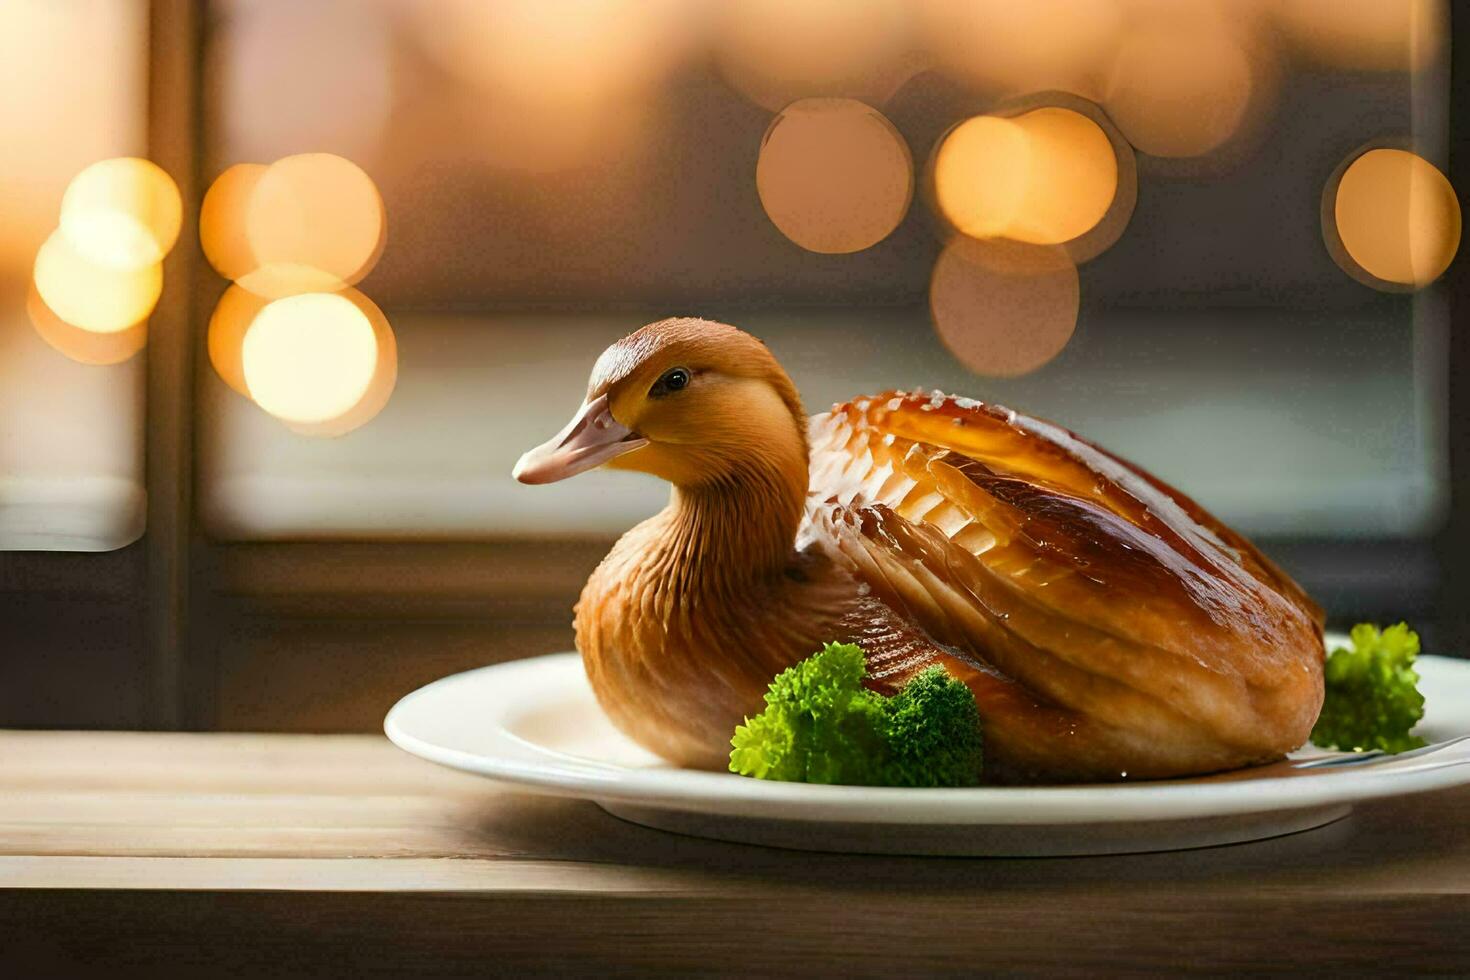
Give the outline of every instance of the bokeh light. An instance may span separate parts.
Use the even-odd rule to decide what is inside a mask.
[[[378,415],[387,404],[396,386],[398,370],[398,358],[395,334],[383,313],[371,300],[356,290],[347,289],[335,294],[351,302],[373,327],[376,344],[376,358],[371,379],[361,397],[345,413],[316,422],[286,422],[288,428],[301,435],[332,438],[344,435],[362,426]]]
[[[245,233],[256,267],[235,280],[247,289],[269,298],[279,298],[307,291],[329,291],[361,281],[378,261],[386,241],[386,215],[382,199],[372,179],[352,162],[332,154],[312,153],[281,158],[256,177],[245,210]],[[233,241],[233,235],[220,231],[220,239]],[[241,184],[248,182],[249,175],[238,178]],[[220,201],[222,208],[228,201],[228,195]]]
[[[245,333],[241,350],[242,373],[249,395],[263,410],[303,432],[314,434],[341,434],[344,424],[361,425],[385,404],[396,375],[396,347],[386,320],[376,306],[354,289],[331,293],[308,293],[270,301],[255,314]]]
[[[88,365],[111,365],[121,363],[131,358],[147,343],[147,321],[143,320],[123,330],[104,333],[81,329],[66,322],[50,309],[33,284],[28,291],[26,307],[28,316],[35,330],[49,345],[70,359]]]
[[[942,214],[962,232],[976,238],[1002,237],[1013,223],[1027,196],[1030,149],[1026,133],[1015,121],[997,116],[978,116],[959,124],[942,141],[935,163],[934,177],[937,202]]]
[[[1453,187],[1439,170],[1415,153],[1395,148],[1374,148],[1355,157],[1330,180],[1324,192],[1324,236],[1335,261],[1353,276],[1381,289],[1387,284],[1418,288],[1440,277],[1452,260],[1460,243],[1462,215]]]
[[[92,263],[121,269],[137,269],[160,263],[178,239],[182,218],[182,201],[176,184],[162,168],[145,159],[127,157],[102,160],[87,167],[73,178],[62,198],[59,227],[72,249]]]
[[[217,303],[209,322],[206,341],[207,352],[212,365],[221,379],[235,391],[248,398],[250,393],[245,381],[243,362],[243,348],[245,336],[256,316],[270,301],[238,285],[231,285]]]
[[[1044,366],[1066,346],[1076,327],[1080,304],[1080,287],[1076,267],[1064,248],[1020,243],[999,239],[979,240],[957,235],[944,249],[934,267],[930,287],[930,309],[937,334],[956,359],[978,374],[1001,377],[1023,375]]]
[[[1386,71],[1420,70],[1435,61],[1444,49],[1448,25],[1447,11],[1443,0],[1278,0],[1274,6],[1281,26],[1303,53],[1320,64],[1347,68]]]
[[[1096,99],[1107,53],[1117,45],[1122,22],[1119,0],[930,0],[923,5],[926,41],[949,74],[987,91],[1006,95],[1056,89]]]
[[[380,308],[347,284],[364,278],[379,259],[387,237],[384,204],[372,180],[352,162],[329,154],[305,154],[284,158],[269,166],[242,163],[224,171],[207,193],[201,211],[201,243],[213,267],[236,282],[223,293],[211,317],[207,335],[208,354],[215,371],[225,383],[300,434],[337,436],[366,423],[384,407],[397,381],[396,339]]]
[[[64,321],[80,329],[102,333],[123,331],[148,318],[158,300],[162,287],[162,266],[157,263],[134,269],[121,269],[92,262],[78,253],[59,230],[51,235],[38,251],[34,266],[34,284],[45,304]]]
[[[205,194],[200,210],[199,229],[202,248],[209,262],[223,278],[236,280],[248,274],[259,265],[251,248],[247,231],[247,216],[254,188],[267,168],[264,164],[240,163],[226,169],[213,183]]]
[[[1179,4],[1171,6],[1172,14],[1138,19],[1124,34],[1114,53],[1101,100],[1121,131],[1140,152],[1163,158],[1192,158],[1216,151],[1242,130],[1254,98],[1264,98],[1264,78],[1242,26],[1231,21],[1212,4]]]
[[[722,73],[731,86],[757,104],[776,111],[801,97],[846,96],[881,102],[899,88],[920,65],[911,55],[911,4],[896,0],[732,0],[718,5],[716,50]]]
[[[868,248],[889,235],[904,218],[913,194],[913,164],[906,142],[888,120],[874,108],[853,99],[814,98],[797,101],[776,116],[764,136],[757,163],[756,184],[763,208],[777,228],[799,246],[818,253],[849,253]]]
[[[1119,167],[1113,143],[1096,121],[1068,108],[1043,107],[1012,117],[978,116],[961,123],[942,140],[934,164],[935,200],[942,214],[962,233],[977,238],[1004,237],[1031,244],[1057,244],[1079,238],[1097,226],[1112,206],[1118,189]]]
[[[130,359],[147,341],[147,321],[161,294],[163,278],[162,260],[176,243],[182,220],[182,203],[176,184],[162,169],[145,159],[125,157],[104,159],[85,167],[71,180],[62,196],[59,225],[36,252],[26,305],[31,325],[48,344],[72,360],[91,365],[112,365]]]
[[[365,394],[377,362],[377,345],[372,326],[355,305],[334,294],[301,294],[267,303],[256,315],[245,334],[242,350],[243,371],[248,390],[259,405],[269,413],[288,422],[317,423],[343,415]]]

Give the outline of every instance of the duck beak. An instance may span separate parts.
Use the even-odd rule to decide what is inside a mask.
[[[564,429],[549,440],[525,453],[513,469],[513,477],[523,484],[544,484],[562,480],[600,465],[616,457],[643,447],[650,442],[615,420],[610,411],[607,395],[603,394],[585,403]]]

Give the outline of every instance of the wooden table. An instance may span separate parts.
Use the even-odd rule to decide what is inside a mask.
[[[1470,788],[1369,805],[1329,828],[1266,842],[1169,854],[1098,858],[1018,860],[861,857],[781,851],[680,837],[619,822],[589,803],[526,796],[413,759],[375,736],[0,732],[0,961],[44,967],[83,966],[114,975],[158,969],[364,974],[575,973],[668,969],[682,973],[839,972],[849,975],[988,970],[1288,969],[1304,962],[1323,969],[1470,971]]]

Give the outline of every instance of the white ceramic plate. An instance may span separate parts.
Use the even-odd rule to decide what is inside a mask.
[[[1427,712],[1417,731],[1432,745],[1397,757],[1327,753],[1309,747],[1282,763],[1220,776],[1122,785],[908,789],[782,783],[671,767],[616,732],[597,705],[576,653],[538,657],[456,674],[428,685],[402,699],[385,718],[386,735],[398,746],[425,759],[539,792],[594,800],[610,813],[637,823],[687,834],[787,847],[879,853],[1023,855],[1101,854],[1176,849],[1253,840],[1313,828],[1342,818],[1355,802],[1432,790],[1470,781],[1470,662],[1426,655],[1418,660]]]

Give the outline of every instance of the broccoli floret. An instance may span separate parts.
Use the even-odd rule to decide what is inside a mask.
[[[1395,753],[1425,745],[1424,740],[1409,733],[1424,713],[1424,699],[1416,686],[1419,676],[1412,666],[1419,651],[1419,637],[1403,623],[1381,630],[1370,624],[1360,624],[1351,630],[1351,648],[1335,648],[1325,663],[1325,701],[1312,733],[1312,742],[1318,746],[1357,751],[1374,749]]]
[[[768,688],[765,710],[736,728],[732,741],[730,771],[763,779],[884,786],[960,786],[978,783],[983,757],[981,722],[972,692],[939,666],[931,667],[916,676],[897,694],[888,698],[863,688],[861,682],[866,673],[865,654],[852,644],[827,644],[823,650],[777,675]]]
[[[967,686],[951,677],[942,666],[931,666],[912,678],[897,695],[881,699],[886,720],[885,739],[889,752],[887,768],[888,784],[910,786],[939,786],[972,785],[979,781],[983,757],[982,726],[974,696]]]

